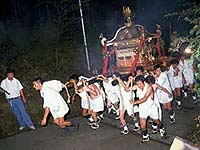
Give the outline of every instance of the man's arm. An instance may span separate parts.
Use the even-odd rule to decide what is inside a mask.
[[[147,91],[143,98],[142,98],[138,100],[133,103],[135,105],[143,103],[146,101],[147,101],[147,100],[149,97],[149,95],[150,97],[153,91],[151,86],[148,86]]]
[[[26,103],[26,101],[24,93],[22,89],[20,91],[20,96],[21,96],[24,103]]]
[[[107,83],[109,83],[108,79],[102,75],[96,77],[97,80],[101,80]]]
[[[47,106],[45,109],[45,112],[42,120],[41,123],[42,126],[46,125],[48,115],[50,111],[50,110]]]
[[[90,93],[91,94],[95,96],[98,96],[100,94],[100,90],[98,88],[95,84],[92,84],[91,86],[90,84],[88,88]]]

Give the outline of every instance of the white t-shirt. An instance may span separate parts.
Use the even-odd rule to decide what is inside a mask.
[[[146,101],[140,104],[139,105],[139,110],[140,110],[144,111],[150,107],[154,104],[153,97],[149,96]],[[143,90],[141,90],[137,85],[137,92],[139,99],[143,98],[147,92],[148,88],[148,84],[146,83],[144,83],[145,85]]]
[[[44,101],[43,106],[43,108],[47,108],[46,107],[50,108],[50,111],[54,110],[55,111],[59,111],[67,113],[69,110],[68,106],[61,95],[60,94],[59,92],[62,86],[62,83],[59,81],[55,80],[51,80],[51,81],[44,82],[43,85],[42,90],[40,92],[41,96],[42,96]]]
[[[176,67],[180,70],[179,71],[177,76],[174,76],[174,74],[176,71],[172,66],[171,64],[169,71],[168,70],[168,75],[172,89],[179,88],[181,88],[183,86],[182,83],[182,68],[179,66]]]
[[[156,79],[156,83],[157,83],[161,86],[162,86],[168,90],[170,93],[173,89],[174,91],[173,87],[171,87],[167,72],[161,72],[160,76]]]
[[[1,83],[1,88],[2,88],[8,92],[9,93],[11,94],[9,95],[6,93],[5,92],[6,98],[7,99],[18,97],[20,96],[20,90],[24,89],[23,88],[23,87],[18,79],[14,78],[12,79],[14,80],[10,80],[8,78],[4,79]]]
[[[191,65],[188,59],[183,61],[180,60],[179,65],[182,69],[183,71],[184,76],[186,81],[186,85],[193,84],[194,82],[194,75],[192,63]]]

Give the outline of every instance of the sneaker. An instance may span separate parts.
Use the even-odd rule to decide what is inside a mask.
[[[99,115],[99,116],[102,121],[104,119],[104,115],[102,114]]]
[[[26,128],[22,126],[20,126],[19,131],[21,131]]]
[[[140,127],[138,126],[134,126],[133,130],[134,132],[138,132],[140,129]]]
[[[113,115],[116,115],[118,113],[114,110],[111,111]]]
[[[184,97],[188,97],[187,92],[184,92]]]
[[[160,136],[163,137],[166,135],[166,132],[164,128],[162,129],[160,129]]]
[[[177,105],[177,108],[178,110],[181,109],[182,105]]]
[[[149,141],[149,135],[148,134],[145,136],[143,135],[141,142],[144,143]]]
[[[88,120],[89,122],[86,123],[91,126],[94,122],[94,121],[92,117],[89,117]],[[97,118],[98,120],[98,115]]]
[[[181,108],[181,101],[179,100],[176,101],[177,105],[177,109]]]
[[[91,126],[91,128],[95,130],[99,128],[99,124],[97,123],[93,123]]]
[[[115,118],[115,120],[119,120],[120,118],[118,114]]]
[[[97,116],[97,122],[99,125],[101,121],[101,117],[99,116]]]
[[[90,121],[86,123],[91,126],[92,125],[95,123],[94,121],[90,122]]]
[[[193,99],[193,104],[197,104],[198,102],[198,100],[196,98],[194,101]]]
[[[29,129],[33,130],[37,130],[36,129],[33,125],[28,127],[30,128]]]
[[[129,132],[129,130],[122,130],[120,133],[124,135],[127,135]]]
[[[174,124],[175,122],[175,118],[171,118],[170,120],[170,124]]]
[[[94,121],[91,115],[88,119],[90,121],[88,122],[93,122]]]
[[[198,101],[196,96],[192,96],[193,102],[193,104],[196,104]]]
[[[152,129],[152,134],[156,134],[158,131],[158,129]]]

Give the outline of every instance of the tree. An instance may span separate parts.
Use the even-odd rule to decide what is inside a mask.
[[[200,97],[200,4],[192,3],[186,3],[181,7],[183,8],[181,12],[176,12],[165,15],[167,16],[165,17],[178,16],[178,19],[182,19],[187,22],[191,25],[191,28],[188,36],[184,37],[179,37],[174,40],[172,44],[174,46],[174,50],[178,49],[180,45],[180,43],[184,42],[188,42],[191,44],[189,45],[193,50],[193,52],[191,58],[191,62],[194,64],[195,68],[195,78],[196,76],[195,90],[197,93],[198,97]],[[200,116],[199,116],[194,120],[196,121],[196,125],[194,130],[191,136],[192,141],[198,146],[200,146]]]

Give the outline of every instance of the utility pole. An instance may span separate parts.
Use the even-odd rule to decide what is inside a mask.
[[[84,21],[82,9],[81,0],[79,0],[80,14],[81,18],[82,30],[84,41],[85,55],[86,55],[87,67],[87,68],[90,73],[90,65],[88,51],[87,45],[87,41],[85,31]]]

